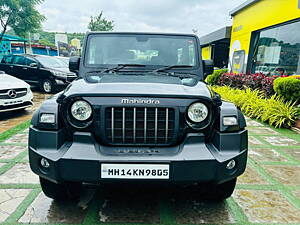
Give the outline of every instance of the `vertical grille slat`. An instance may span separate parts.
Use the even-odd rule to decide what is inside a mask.
[[[154,139],[155,145],[157,142],[157,123],[158,117],[157,119],[158,115],[158,110],[159,109],[155,108],[155,125],[153,126],[155,126],[154,130],[155,128]]]
[[[168,116],[169,112],[168,108],[166,108],[166,112],[165,127],[165,143],[167,143],[168,139],[168,131],[169,127],[168,129],[169,118],[169,114]]]
[[[145,108],[144,111],[144,143],[146,143],[147,137],[147,108]]]
[[[111,131],[112,139],[111,137],[113,143],[114,141],[114,108],[112,108],[111,111]]]
[[[136,140],[136,108],[134,108],[133,111],[133,141],[135,144]]]
[[[124,106],[122,112],[122,118],[123,116],[122,121],[122,134],[123,144],[125,141],[125,124],[126,120],[125,119],[125,114],[126,112]]]
[[[105,134],[108,144],[127,145],[168,145],[172,143],[177,133],[175,130],[177,126],[175,124],[175,109],[171,108],[161,107],[107,107],[105,110],[105,115],[104,119],[105,125]]]

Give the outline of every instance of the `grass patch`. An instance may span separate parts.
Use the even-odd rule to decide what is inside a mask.
[[[8,130],[1,133],[0,134],[0,142],[2,142],[7,139],[18,133],[23,130],[29,127],[30,125],[30,120],[29,120],[27,121],[26,121]]]

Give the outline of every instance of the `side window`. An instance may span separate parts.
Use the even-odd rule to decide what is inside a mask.
[[[1,62],[2,63],[11,64],[12,62],[13,57],[10,55],[8,56],[4,56]]]
[[[35,63],[37,63],[34,59],[26,57],[25,60],[25,65],[30,66],[30,64]]]
[[[15,63],[13,64],[20,65],[26,65],[25,61],[25,57],[23,56],[15,56],[13,62]]]

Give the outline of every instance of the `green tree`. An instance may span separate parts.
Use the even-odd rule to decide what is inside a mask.
[[[103,17],[103,11],[101,11],[101,13],[97,16],[91,16],[91,19],[88,25],[88,29],[92,31],[112,31],[114,27],[114,21],[112,20],[108,20]]]
[[[46,39],[40,39],[39,42],[39,44],[52,47],[55,47],[55,43],[53,43]]]
[[[8,28],[11,28],[15,34],[20,36],[25,37],[28,32],[34,32],[41,27],[41,23],[45,20],[45,17],[36,10],[36,5],[40,4],[45,0],[0,0],[0,23],[1,25],[0,42]]]

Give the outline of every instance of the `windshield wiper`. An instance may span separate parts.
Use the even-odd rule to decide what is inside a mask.
[[[139,64],[118,64],[117,66],[109,68],[106,68],[102,70],[98,70],[86,72],[89,73],[102,73],[115,72],[120,70],[126,67],[144,67],[147,65]]]
[[[124,68],[127,67],[144,67],[147,65],[141,64],[118,64],[118,66],[106,69],[105,72],[110,72],[110,71],[114,72],[119,71],[119,70]]]
[[[152,72],[156,73],[157,72],[161,72],[169,70],[173,68],[191,68],[194,66],[188,65],[176,65],[178,64],[174,65],[167,66],[153,70]]]

